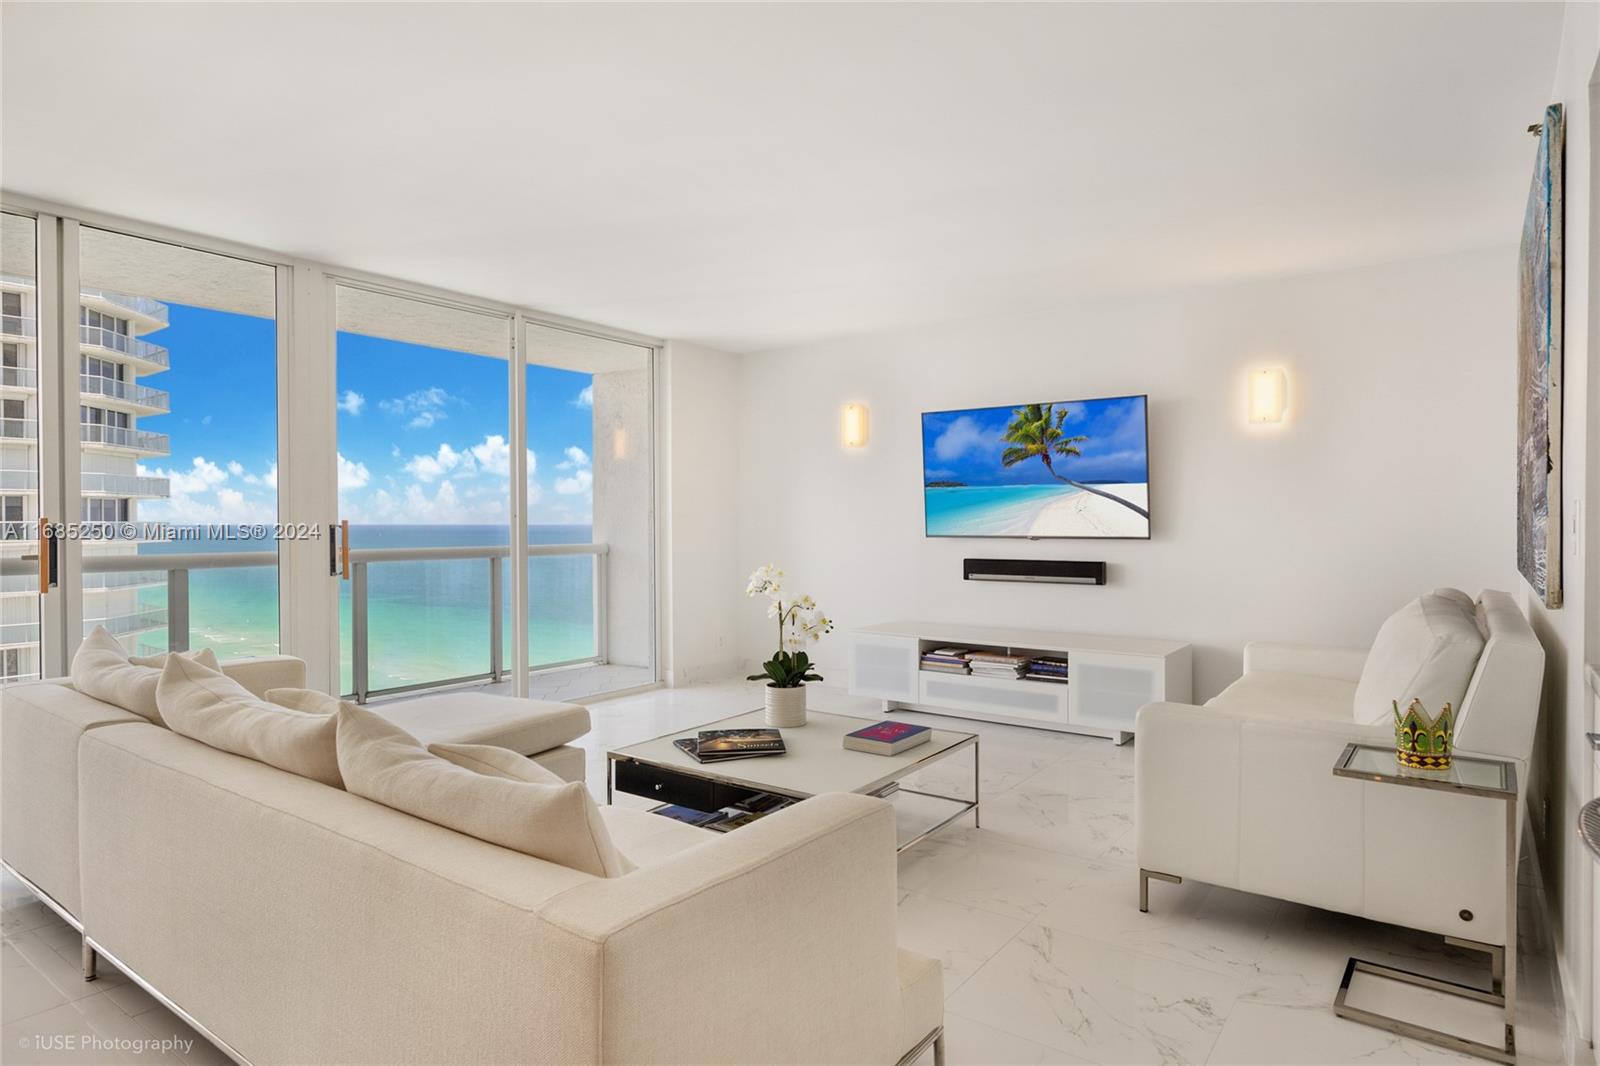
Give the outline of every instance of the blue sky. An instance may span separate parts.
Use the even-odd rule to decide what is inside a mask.
[[[337,346],[338,452],[341,512],[353,522],[482,524],[505,522],[508,513],[507,376],[502,360],[340,332]],[[275,520],[277,431],[275,322],[172,303],[169,326],[147,337],[169,349],[171,369],[139,380],[171,394],[171,414],[140,418],[139,427],[171,435],[171,456],[146,459],[142,471],[173,480],[170,500],[141,502],[141,519],[202,522],[269,522]],[[592,409],[589,374],[542,367],[528,367],[530,510],[532,524],[589,524],[591,514]]]
[[[970,485],[1019,485],[1052,483],[1054,479],[1041,461],[1033,458],[1010,468],[1003,467],[999,458],[1006,444],[1001,437],[1016,408],[1009,406],[923,414],[923,442],[925,480],[954,480]],[[1149,481],[1145,437],[1145,397],[1137,396],[1055,404],[1057,412],[1065,406],[1069,414],[1062,430],[1068,436],[1084,435],[1090,439],[1077,444],[1082,456],[1053,456],[1057,472],[1078,481],[1141,483]]]

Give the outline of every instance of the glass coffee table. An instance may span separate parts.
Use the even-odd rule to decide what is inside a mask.
[[[845,734],[882,720],[810,711],[804,727],[781,730],[787,750],[781,755],[702,764],[673,745],[675,739],[696,736],[700,730],[765,728],[764,710],[756,710],[607,751],[606,797],[609,805],[617,791],[692,810],[714,812],[731,806],[751,806],[752,798],[763,794],[798,802],[828,792],[857,793],[888,798],[900,792],[952,804],[951,812],[897,846],[901,852],[969,812],[979,825],[979,739],[978,735],[934,728],[928,741],[892,757],[845,749],[841,743]],[[906,788],[899,783],[909,775],[968,748],[972,754],[973,792],[971,799]]]

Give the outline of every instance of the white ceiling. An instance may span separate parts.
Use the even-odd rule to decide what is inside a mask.
[[[193,5],[5,3],[0,25],[0,186],[20,192],[650,333],[746,351],[929,321],[1038,309],[1092,292],[1176,286],[1425,255],[1516,240],[1534,144],[1524,131],[1547,100],[1560,30],[1559,4],[1120,5]]]

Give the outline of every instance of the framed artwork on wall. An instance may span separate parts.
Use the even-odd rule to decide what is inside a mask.
[[[1539,137],[1536,163],[1526,207],[1519,259],[1517,442],[1518,451],[1517,546],[1518,569],[1549,609],[1562,604],[1562,368],[1564,113],[1560,103],[1547,107],[1541,124],[1529,128]]]

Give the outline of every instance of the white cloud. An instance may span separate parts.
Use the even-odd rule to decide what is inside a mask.
[[[557,493],[563,495],[576,495],[585,493],[591,490],[593,478],[592,472],[587,469],[579,469],[571,477],[559,478],[555,481],[554,486]]]
[[[354,390],[346,390],[340,398],[337,404],[338,409],[353,416],[359,416],[367,401],[364,396]]]
[[[273,462],[268,471],[262,478],[263,483],[275,489],[276,489],[278,481],[278,467],[276,462]]]
[[[593,407],[593,385],[591,384],[583,388],[574,400],[574,405],[582,407]]]
[[[998,440],[998,433],[985,433],[971,416],[963,415],[954,420],[934,442],[934,453],[941,461],[950,462],[973,449],[993,446]]]
[[[566,459],[558,465],[558,469],[567,470],[590,467],[591,459],[584,450],[576,446],[569,446],[564,452]]]
[[[197,455],[188,470],[176,469],[150,468],[138,464],[137,470],[140,475],[169,479],[171,493],[175,496],[190,496],[202,494],[227,480],[229,475],[227,470]]]
[[[361,462],[349,460],[339,452],[336,457],[337,461],[337,479],[339,491],[358,489],[367,485],[370,480],[370,473],[367,467]],[[276,476],[276,465],[273,469],[274,481]]]
[[[383,400],[379,402],[380,409],[394,416],[411,416],[406,428],[428,428],[447,417],[444,407],[453,399],[445,389],[436,386],[412,392],[403,397]]]
[[[242,464],[237,461],[229,461],[227,465],[228,472],[231,476],[238,477],[245,477],[245,470]]]
[[[470,447],[469,452],[479,467],[489,473],[504,476],[509,472],[509,445],[505,438],[499,435],[487,435],[480,443]]]
[[[474,461],[470,453],[457,451],[447,443],[441,443],[435,455],[417,455],[404,464],[404,469],[420,482],[429,483],[438,480],[465,464],[465,470],[470,471],[474,465]]]

